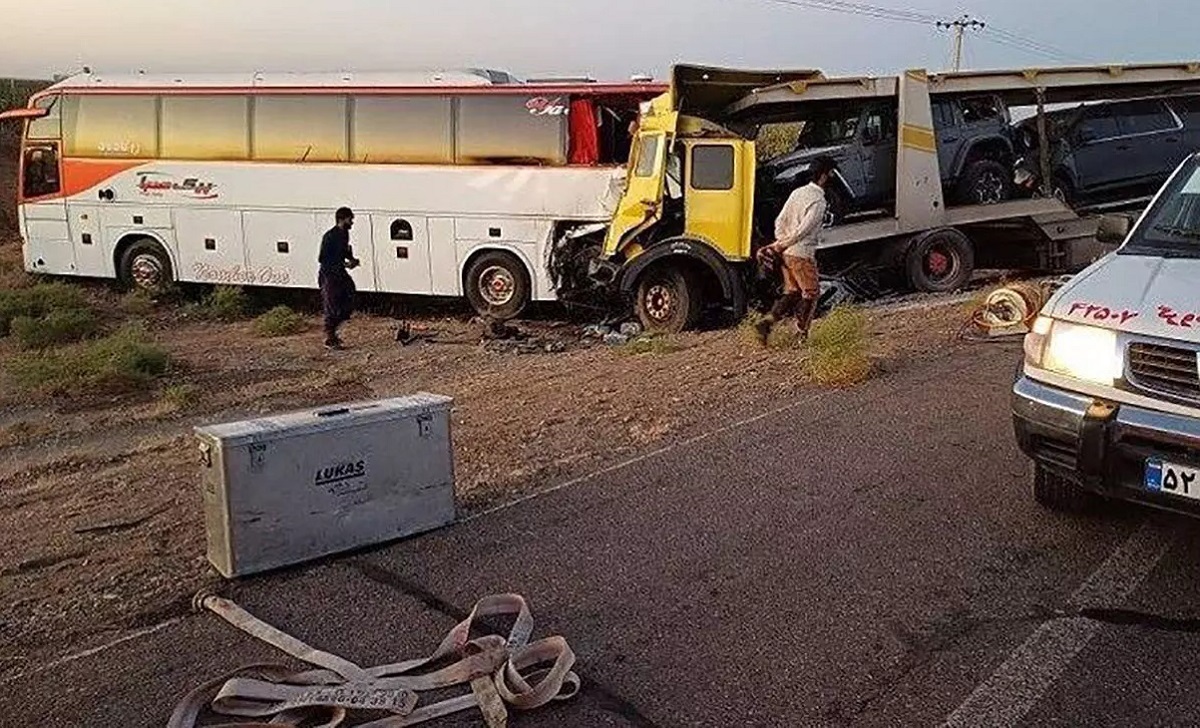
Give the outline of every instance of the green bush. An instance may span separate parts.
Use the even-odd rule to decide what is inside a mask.
[[[64,284],[53,283],[35,285],[30,287],[5,290],[0,290],[0,336],[8,336],[11,330],[13,320],[20,317],[40,319],[52,312],[87,310],[88,305],[82,293],[79,289]]]
[[[230,286],[217,286],[204,300],[201,306],[205,316],[212,319],[229,322],[246,318],[250,309],[250,302],[248,296],[242,287]]]
[[[868,323],[865,313],[855,308],[846,306],[836,308],[812,325],[808,339],[808,356],[805,363],[808,375],[816,382],[823,385],[839,387],[855,385],[869,378],[872,368],[869,352]]]
[[[76,342],[94,335],[99,328],[99,323],[94,313],[89,309],[64,309],[54,310],[39,318],[20,316],[11,321],[11,331],[23,349],[45,349],[56,345]]]
[[[273,308],[258,317],[255,321],[255,330],[262,337],[277,337],[293,335],[303,332],[308,326],[307,319],[284,304]]]
[[[8,362],[9,372],[19,387],[26,390],[68,395],[85,394],[112,394],[147,386],[156,378],[167,372],[170,362],[167,352],[149,340],[144,330],[135,326],[127,326],[107,337],[69,347],[19,355]]]

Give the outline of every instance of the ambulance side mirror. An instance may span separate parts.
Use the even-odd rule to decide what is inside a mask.
[[[1096,234],[1097,241],[1106,244],[1118,245],[1124,242],[1131,229],[1131,222],[1128,216],[1122,215],[1109,214],[1102,217]]]

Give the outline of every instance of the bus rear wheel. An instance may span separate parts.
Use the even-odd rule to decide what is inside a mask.
[[[650,333],[678,333],[695,325],[700,316],[702,301],[701,292],[693,276],[678,267],[659,266],[652,269],[642,276],[637,288],[636,312],[643,328]]]
[[[531,299],[531,286],[528,274],[523,264],[513,255],[499,251],[491,251],[481,255],[471,263],[465,276],[464,284],[467,298],[478,315],[500,320],[516,318],[525,308]]]
[[[173,271],[170,259],[166,252],[158,242],[145,238],[134,241],[123,251],[118,266],[118,277],[122,284],[129,288],[135,288],[151,292],[161,292],[170,286],[174,281]]]

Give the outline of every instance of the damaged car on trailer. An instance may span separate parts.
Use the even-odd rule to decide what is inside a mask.
[[[1013,390],[1012,402],[1016,440],[1035,465],[1033,495],[1044,507],[1077,511],[1099,496],[1200,515],[1200,303],[1195,282],[1200,279],[1200,155],[1192,154],[1178,168],[1131,230],[1126,217],[1110,216],[1102,220],[1101,235],[1124,244],[1072,279],[1047,302],[1024,342],[1024,368]]]

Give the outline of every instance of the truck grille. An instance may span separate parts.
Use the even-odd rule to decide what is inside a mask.
[[[1197,352],[1192,350],[1146,343],[1132,343],[1129,348],[1129,384],[1150,392],[1196,401],[1200,401],[1200,372],[1197,367]]]

